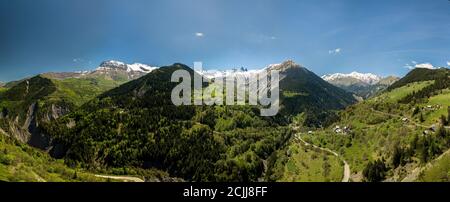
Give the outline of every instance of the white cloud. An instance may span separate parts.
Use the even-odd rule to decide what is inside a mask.
[[[407,63],[404,67],[411,70],[417,68],[436,69],[435,68],[431,63],[419,63],[415,61],[411,61],[411,64]]]
[[[84,62],[84,59],[80,58],[75,58],[72,60],[74,63],[83,62]]]
[[[422,68],[431,69],[435,69],[435,68],[432,64],[428,63],[420,63],[422,64],[417,64],[416,63],[415,68]]]
[[[200,32],[196,32],[195,35],[197,37],[203,37],[204,35],[204,33]]]
[[[450,61],[447,61],[447,65],[450,66]]]
[[[331,54],[339,54],[341,52],[341,48],[337,48],[333,50],[329,50],[328,53]]]

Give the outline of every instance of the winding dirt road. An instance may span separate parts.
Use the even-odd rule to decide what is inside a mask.
[[[303,140],[299,134],[295,134],[297,135],[295,136],[297,140],[301,141],[304,145],[308,146],[310,145],[315,148],[325,151],[332,154],[337,157],[341,159],[341,160],[344,164],[344,171],[343,178],[341,182],[349,182],[350,176],[351,173],[349,164],[336,152],[331,150],[327,148],[323,148],[316,145],[314,145]]]

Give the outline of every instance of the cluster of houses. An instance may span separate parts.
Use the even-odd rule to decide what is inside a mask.
[[[346,134],[350,132],[351,132],[351,128],[347,126],[342,127],[338,125],[336,125],[333,130],[335,132],[333,133],[340,134]]]
[[[350,131],[351,133],[351,128],[348,126],[340,127],[342,126],[337,125],[333,128],[333,132],[336,134],[342,134],[344,135],[349,133]],[[313,131],[309,131],[306,133],[310,134],[314,134],[314,132]]]
[[[434,105],[428,105],[424,107],[424,110],[433,111],[441,109],[442,106],[438,104]]]
[[[426,135],[436,132],[438,128],[438,125],[434,124],[430,126],[431,127],[423,131],[423,135]]]
[[[426,135],[436,132],[438,128],[438,125],[436,124],[431,125],[430,127],[423,131],[423,134]],[[409,122],[409,119],[405,117],[401,118],[401,122],[402,121],[405,123]]]

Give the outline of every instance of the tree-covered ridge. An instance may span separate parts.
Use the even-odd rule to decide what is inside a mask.
[[[18,107],[17,103],[30,106],[35,102],[38,110],[37,116],[48,121],[39,122],[39,134],[46,134],[50,154],[54,157],[63,159],[68,167],[96,172],[123,173],[144,172],[154,170],[191,181],[341,181],[345,160],[351,166],[351,181],[400,181],[419,180],[428,181],[436,176],[447,177],[441,173],[448,167],[442,164],[448,159],[441,156],[450,149],[449,129],[450,115],[450,99],[449,76],[443,73],[445,69],[426,70],[426,76],[404,79],[405,83],[400,86],[383,92],[379,95],[356,104],[351,94],[329,84],[301,66],[290,63],[283,63],[280,68],[280,90],[281,106],[280,113],[273,117],[260,117],[260,106],[193,106],[174,106],[171,100],[171,91],[178,83],[170,82],[173,71],[185,69],[193,76],[196,72],[182,64],[176,64],[155,70],[145,76],[118,86],[115,80],[95,78],[79,78],[57,79],[46,76],[39,76],[24,80],[0,92],[2,106],[16,105],[12,109],[17,109],[27,117],[31,108]],[[47,119],[43,115],[51,114],[54,106],[74,106],[63,116]],[[7,133],[21,131],[10,127],[8,120],[12,117],[0,119],[0,127]],[[296,125],[305,141],[312,144],[300,144],[293,136],[292,125]],[[314,145],[329,149],[339,155],[317,149]],[[33,91],[27,96],[20,96],[27,92],[27,81]],[[4,106],[3,114],[14,114]],[[407,77],[417,74],[412,71]],[[212,83],[204,83],[204,88]],[[437,166],[428,168],[431,163]],[[25,117],[21,124],[28,121]]]
[[[388,90],[391,90],[404,86],[409,83],[424,81],[427,81],[439,79],[449,79],[450,74],[450,70],[446,68],[434,69],[419,68],[415,68],[402,78],[388,87]]]
[[[405,104],[414,102],[414,103],[426,101],[431,97],[438,94],[442,93],[442,90],[450,87],[450,78],[448,77],[439,78],[435,79],[434,83],[416,92],[416,91],[413,92],[409,94],[401,100],[398,102],[402,103],[406,103]]]
[[[71,182],[82,181],[106,181],[91,174],[84,171],[67,167],[62,160],[57,160],[50,157],[47,153],[38,150],[20,142],[16,139],[10,136],[2,130],[0,130],[0,181],[25,182],[62,182],[67,181]]]
[[[281,77],[280,85],[281,105],[279,116],[283,117],[286,123],[290,123],[295,116],[301,113],[305,113],[306,119],[304,124],[308,126],[315,127],[326,126],[330,124],[336,117],[333,111],[343,109],[347,106],[355,103],[356,101],[352,94],[341,89],[325,81],[315,74],[304,67],[294,64],[281,69],[280,73]]]
[[[108,80],[101,77],[95,78],[91,77],[87,78],[68,78],[62,79],[54,77],[48,74],[42,74],[16,82],[12,82],[0,92],[0,128],[9,132],[14,137],[23,143],[27,143],[32,146],[46,150],[51,146],[49,137],[40,131],[40,124],[54,120],[76,109],[83,104],[105,91],[120,85],[123,81]]]
[[[6,88],[0,92],[0,107],[2,110],[3,117],[8,117],[12,119],[18,118],[19,123],[22,124],[27,117],[27,114],[33,106],[37,107],[37,116],[43,120],[49,120],[56,117],[52,117],[52,111],[57,111],[58,116],[72,110],[105,91],[111,89],[120,85],[124,81],[113,81],[100,78],[78,78],[54,79],[46,75],[38,75],[29,79],[25,79],[13,85],[9,88]]]
[[[327,104],[323,106],[304,105],[291,112],[287,110],[274,117],[259,117],[260,106],[173,106],[170,99],[171,91],[177,84],[169,81],[173,72],[180,69],[187,70],[192,76],[197,73],[181,63],[158,69],[147,75],[114,88],[124,81],[99,76],[95,78],[91,77],[76,78],[69,75],[45,74],[22,80],[10,85],[0,92],[2,111],[1,128],[12,134],[20,134],[24,136],[31,133],[32,137],[23,141],[42,148],[49,149],[52,156],[64,159],[68,166],[93,170],[112,170],[133,168],[138,169],[155,168],[162,169],[175,176],[198,181],[252,181],[261,180],[265,175],[269,157],[274,155],[275,151],[283,148],[291,135],[288,124],[296,111],[309,113],[308,120],[312,120],[311,125],[321,123],[329,109],[339,109],[352,102],[352,99],[345,98],[348,94],[324,82],[318,77],[304,68],[289,66],[283,68],[284,80],[280,81],[285,92],[296,91],[290,96],[282,97],[282,105],[295,107],[295,102],[310,102],[310,104]],[[332,99],[338,101],[331,104]],[[314,112],[323,114],[317,116]]]
[[[143,77],[106,92],[84,105],[78,110],[51,123],[43,125],[44,131],[52,137],[56,147],[62,149],[51,151],[56,157],[64,157],[69,165],[81,165],[88,168],[119,167],[132,166],[146,168],[154,167],[166,170],[174,176],[181,177],[187,180],[202,181],[255,181],[264,175],[264,162],[274,151],[283,146],[291,134],[289,129],[269,119],[260,117],[258,107],[242,106],[176,106],[172,104],[170,99],[171,91],[177,83],[170,82],[171,73],[179,69],[185,69],[194,74],[188,67],[180,64],[175,65],[161,68]]]
[[[21,82],[11,88],[4,91],[0,93],[0,106],[2,110],[2,117],[6,117],[15,118],[18,116],[21,124],[25,121],[25,117],[29,107],[33,104],[38,100],[42,99],[56,91],[56,87],[53,82],[49,79],[44,78],[39,76],[37,76]]]

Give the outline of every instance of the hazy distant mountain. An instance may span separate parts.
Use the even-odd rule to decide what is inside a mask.
[[[86,71],[70,72],[53,72],[42,74],[55,79],[76,78],[81,78],[104,77],[102,78],[118,81],[127,81],[135,79],[140,77],[158,68],[153,66],[148,65],[139,63],[128,64],[118,61],[112,60],[108,60],[110,61],[105,61],[100,64],[95,70]]]
[[[336,73],[322,76],[322,78],[332,84],[350,92],[354,93],[359,96],[365,99],[385,89],[393,83],[399,79],[399,78],[391,76],[383,78],[380,76],[370,73],[365,73],[353,72],[349,74]]]
[[[372,85],[378,83],[381,79],[381,77],[371,73],[365,73],[353,72],[349,74],[338,73],[326,75],[322,76],[322,79],[337,85],[344,85],[346,86],[355,84],[368,85]]]
[[[112,78],[118,78],[122,77],[126,75],[128,80],[129,79],[135,79],[140,77],[152,71],[158,67],[153,67],[148,65],[139,63],[127,64],[118,61],[110,60],[111,61],[106,61],[101,63],[99,67],[94,71],[93,72],[89,72],[88,75],[104,75],[109,76]]]
[[[387,76],[389,77],[385,77],[380,80],[377,84],[381,85],[385,85],[389,86],[391,85],[400,79],[399,77],[391,76]]]
[[[208,70],[198,71],[199,74],[208,79],[225,77],[230,76],[241,77],[248,78],[256,75],[263,71],[263,69],[253,70],[249,70],[242,68],[233,68],[235,69],[227,70]]]

